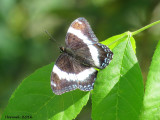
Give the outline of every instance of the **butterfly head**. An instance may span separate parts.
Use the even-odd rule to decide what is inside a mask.
[[[65,47],[60,47],[59,46],[60,50],[61,53],[65,51]]]

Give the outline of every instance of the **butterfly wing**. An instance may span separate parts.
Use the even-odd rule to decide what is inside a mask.
[[[113,53],[108,47],[99,43],[98,44],[98,40],[94,34],[89,24],[85,18],[79,18],[72,22],[72,23],[68,30],[65,41],[66,42],[66,46],[72,49],[73,52],[74,50],[74,53],[79,60],[80,62],[81,60],[83,64],[86,65],[94,67],[101,69],[103,69],[109,64],[112,59]]]
[[[109,64],[112,59],[113,54],[111,50],[106,46],[99,43],[98,44],[98,40],[94,34],[89,24],[85,18],[79,18],[72,22],[72,23],[68,30],[65,41],[66,43],[66,48],[70,48],[68,49],[69,54],[65,53],[61,54],[59,58],[57,60],[55,65],[54,65],[51,77],[51,87],[54,93],[58,95],[62,94],[69,91],[74,90],[78,88],[83,91],[89,91],[93,89],[94,82],[96,78],[97,74],[97,71],[92,67],[100,68],[98,69],[103,69]]]
[[[66,45],[67,46],[73,49],[73,50],[76,49],[77,49],[83,46],[83,44],[89,44],[98,43],[98,40],[91,28],[89,24],[85,18],[81,17],[79,18],[78,18],[72,22],[67,32],[65,41]]]
[[[113,53],[107,46],[100,43],[98,43],[94,45],[96,47],[98,51],[98,57],[97,55],[99,62],[99,66],[96,68],[103,69],[107,66],[108,66],[111,61],[113,57]]]
[[[75,60],[74,59],[73,57],[69,56],[65,53],[64,53],[60,55],[60,56],[57,60],[55,66],[54,64],[53,70],[51,76],[51,87],[54,93],[58,95],[74,90],[78,88],[84,91],[89,91],[93,89],[93,85],[96,78],[97,72],[93,67],[88,67],[81,64]]]
[[[84,65],[86,64],[87,65],[98,68],[99,69],[104,69],[108,64],[109,66],[109,64],[113,57],[113,52],[105,45],[98,43],[97,44],[89,45],[86,47],[83,47],[75,51],[75,54],[78,56],[82,56],[81,60]],[[91,49],[91,55],[87,55],[90,53],[87,53],[87,51],[88,47]]]

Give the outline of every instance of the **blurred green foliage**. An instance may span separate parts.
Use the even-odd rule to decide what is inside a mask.
[[[85,17],[90,23],[96,35],[100,41],[104,40],[114,35],[122,33],[126,31],[133,31],[146,25],[152,22],[160,19],[160,0],[87,0],[29,0],[0,0],[0,116],[4,109],[10,96],[22,79],[26,77],[35,70],[40,67],[55,61],[59,54],[59,49],[55,43],[48,40],[49,37],[43,32],[46,30],[50,32],[56,40],[60,44],[64,45],[64,41],[66,32],[71,22],[75,19],[79,17]],[[157,43],[160,38],[160,25],[155,25],[157,26],[151,28],[136,36],[135,37],[137,48],[137,56],[141,66],[144,80],[145,82],[151,60],[155,47]]]

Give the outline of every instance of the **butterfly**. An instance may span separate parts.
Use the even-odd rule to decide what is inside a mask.
[[[70,26],[67,32],[65,40],[65,47],[60,47],[60,49],[62,53],[56,61],[51,74],[51,87],[53,91],[56,95],[60,95],[66,92],[73,91],[71,90],[79,89],[83,91],[89,91],[93,89],[94,83],[96,79],[97,74],[97,70],[94,68],[103,69],[107,66],[108,66],[113,57],[113,53],[107,46],[100,43],[99,43],[97,38],[93,32],[89,24],[85,18],[81,17],[73,21]]]

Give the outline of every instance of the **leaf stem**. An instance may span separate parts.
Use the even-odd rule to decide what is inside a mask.
[[[153,26],[154,25],[158,24],[159,22],[160,24],[160,20],[157,21],[145,26],[145,27],[139,29],[133,32],[132,31],[132,35],[135,35]]]

